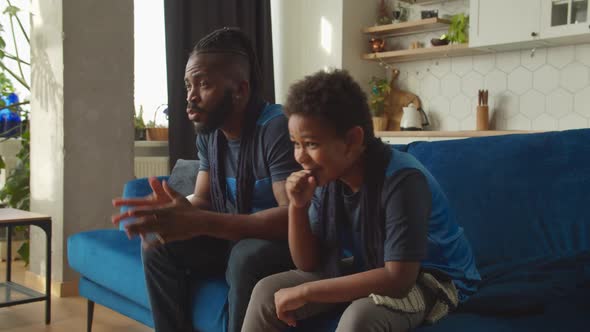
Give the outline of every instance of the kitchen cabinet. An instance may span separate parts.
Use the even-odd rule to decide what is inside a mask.
[[[590,13],[588,10],[589,0],[543,0],[541,10],[541,36],[544,38],[553,38],[565,36],[569,37],[579,35],[590,34]]]
[[[485,49],[491,49],[499,51],[557,45],[590,42],[590,28],[588,6],[588,0],[470,0],[470,46]]]
[[[470,18],[469,41],[471,47],[479,47],[537,41],[540,37],[540,24],[541,4],[541,0],[470,0]]]

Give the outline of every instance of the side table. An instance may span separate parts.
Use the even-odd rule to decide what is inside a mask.
[[[7,259],[6,282],[0,283],[0,308],[15,305],[41,301],[46,301],[45,310],[45,323],[49,325],[51,313],[50,307],[51,297],[51,217],[49,216],[11,208],[0,208],[0,227],[7,227]],[[45,294],[40,293],[12,281],[11,276],[12,251],[11,247],[13,227],[31,225],[41,228],[46,233],[46,287]]]

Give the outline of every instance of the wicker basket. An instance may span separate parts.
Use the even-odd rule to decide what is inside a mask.
[[[167,141],[168,139],[168,128],[147,128],[147,140],[152,141]]]

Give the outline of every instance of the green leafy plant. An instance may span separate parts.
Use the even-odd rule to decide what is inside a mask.
[[[460,13],[455,15],[451,17],[451,22],[449,26],[448,33],[440,38],[442,40],[447,40],[451,43],[459,43],[459,44],[468,42],[468,35],[467,31],[469,23],[469,16],[465,15],[464,13]]]
[[[7,176],[4,187],[0,189],[0,200],[11,207],[26,210],[30,210],[30,133],[28,123],[29,115],[29,111],[21,107],[30,103],[26,100],[8,105],[2,100],[0,108],[8,108],[16,112],[21,117],[20,140],[21,146],[19,151],[16,156],[18,160],[15,168],[13,168]],[[12,5],[10,0],[5,0],[7,5],[2,14],[9,16],[10,28],[10,39],[14,46],[15,54],[11,54],[5,50],[6,44],[4,37],[4,28],[0,25],[0,95],[5,96],[15,92],[14,86],[12,80],[19,82],[26,90],[30,91],[30,86],[27,81],[23,72],[23,66],[30,66],[30,63],[22,59],[19,53],[19,49],[16,36],[17,31],[23,35],[27,43],[31,43],[28,34],[19,17],[20,9]],[[28,227],[16,227],[15,232],[25,232],[25,243],[17,250],[28,266],[29,258]],[[18,72],[13,71],[6,65],[8,61],[12,61],[16,62],[18,68]],[[5,164],[0,155],[0,168],[5,168]],[[9,138],[2,138],[3,142]]]
[[[383,115],[385,107],[387,106],[387,97],[391,90],[389,82],[385,79],[373,77],[369,82],[371,88],[371,92],[369,98],[369,107],[371,112],[374,117],[378,117]]]
[[[143,116],[143,107],[141,104],[140,107],[139,114],[135,113],[134,118],[134,128],[137,129],[144,129],[146,128],[146,124],[144,123]]]

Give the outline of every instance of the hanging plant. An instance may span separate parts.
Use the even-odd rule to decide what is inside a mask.
[[[11,207],[23,210],[30,210],[30,133],[28,123],[29,111],[21,106],[30,104],[28,100],[19,101],[14,88],[13,80],[19,83],[30,93],[30,86],[23,72],[23,66],[30,66],[29,62],[21,58],[17,42],[16,33],[21,33],[27,43],[31,43],[29,37],[18,15],[21,9],[12,5],[10,0],[4,0],[7,5],[3,13],[9,17],[10,42],[14,45],[14,54],[7,52],[4,36],[5,29],[0,24],[0,96],[0,109],[7,114],[14,114],[20,120],[16,129],[11,126],[6,126],[7,118],[0,119],[4,125],[0,137],[0,141],[5,141],[14,136],[20,134],[20,149],[16,156],[18,164],[7,175],[4,187],[0,188],[0,201]],[[28,227],[16,227],[15,232],[25,232],[25,242],[17,251],[28,266],[29,258]],[[16,63],[18,70],[13,71],[6,64],[11,61]],[[6,166],[1,155],[0,157],[0,169]]]

